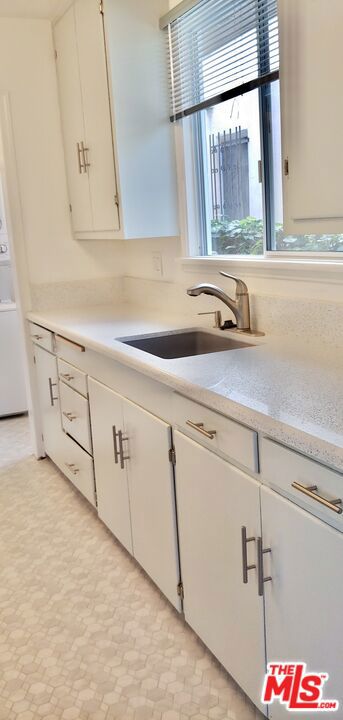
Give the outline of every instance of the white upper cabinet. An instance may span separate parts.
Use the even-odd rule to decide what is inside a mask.
[[[167,0],[106,0],[74,0],[70,8],[56,24],[54,30],[63,132],[73,229],[78,239],[125,239],[175,236],[179,234],[174,139],[173,129],[169,120],[167,71],[164,33],[159,30],[159,18],[168,8]]]
[[[106,74],[106,60],[103,35],[103,25],[98,3],[93,0],[77,0],[56,25],[54,31],[62,123],[72,222],[75,235],[80,239],[114,237],[114,232],[119,230],[119,222],[110,108]]]
[[[343,96],[335,80],[343,63],[342,29],[343,25],[343,0],[279,0],[280,26],[280,67],[284,178],[284,227],[286,232],[292,234],[306,234],[311,233],[326,234],[343,232],[343,194],[342,187],[343,165],[343,145],[341,138],[343,119]]]

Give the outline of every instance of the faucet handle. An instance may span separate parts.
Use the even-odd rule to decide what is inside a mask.
[[[236,295],[248,295],[248,288],[244,281],[234,276],[229,274],[224,271],[220,271],[221,275],[230,279],[234,280],[236,284]]]

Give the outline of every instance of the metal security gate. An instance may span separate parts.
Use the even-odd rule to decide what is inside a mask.
[[[249,187],[249,157],[248,146],[249,140],[248,131],[239,126],[232,130],[209,134],[212,204],[212,219],[217,221],[225,219],[241,220],[250,214]]]

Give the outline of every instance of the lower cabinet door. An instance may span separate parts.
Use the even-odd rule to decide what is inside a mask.
[[[247,584],[243,582],[243,567],[257,566],[257,539],[261,534],[259,484],[228,463],[176,431],[175,436],[176,462],[176,492],[179,527],[181,570],[184,588],[184,610],[186,620],[250,698],[262,711],[261,698],[265,669],[265,651],[263,598],[258,595],[258,580],[256,567],[246,571]],[[246,539],[255,538],[249,542],[243,542],[242,528],[246,528]]]
[[[265,584],[267,662],[306,662],[308,672],[329,673],[329,678],[323,688],[323,700],[339,700],[340,708],[335,717],[342,717],[343,699],[343,585],[342,578],[343,534],[327,525],[273,491],[263,487],[261,491],[264,547],[271,547],[271,554],[264,556],[264,574],[272,577],[272,581]],[[319,718],[318,711],[312,712],[310,708],[290,712],[277,700],[269,707],[269,716],[274,720]]]
[[[116,393],[89,377],[89,394],[92,430],[94,459],[98,510],[99,517],[128,551],[132,554],[132,544],[127,472],[119,452],[119,433],[124,431],[122,400]]]
[[[125,462],[128,470],[133,546],[134,557],[174,606],[180,611],[181,605],[178,589],[180,578],[175,503],[175,493],[173,467],[168,455],[171,447],[171,427],[167,424],[129,401],[124,400],[125,437],[124,446],[124,456],[128,458]]]
[[[63,470],[63,446],[64,434],[62,428],[61,422],[58,379],[57,362],[56,357],[46,350],[35,345],[34,350],[36,365],[36,371],[44,441],[44,446],[46,454]]]

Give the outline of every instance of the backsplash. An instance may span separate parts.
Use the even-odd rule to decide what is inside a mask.
[[[32,311],[62,308],[101,305],[110,305],[123,302],[133,305],[140,311],[148,310],[170,315],[182,316],[192,325],[199,323],[198,313],[221,309],[225,318],[230,316],[230,311],[217,299],[209,296],[189,297],[186,292],[188,286],[194,283],[189,279],[188,283],[159,281],[125,276],[126,277],[105,278],[74,282],[48,283],[31,286],[32,300]],[[343,303],[306,298],[289,297],[251,293],[250,298],[251,320],[252,328],[271,335],[290,336],[318,344],[328,343],[332,346],[343,347]],[[213,325],[212,318],[204,316],[200,321],[207,326]]]
[[[316,344],[330,343],[331,346],[343,347],[343,302],[326,301],[308,298],[285,297],[273,295],[250,294],[251,320],[252,328],[272,335],[291,336],[311,341]],[[208,296],[201,296],[194,298],[187,296],[187,287],[193,283],[191,278],[187,284],[149,280],[124,276],[122,288],[124,301],[142,308],[174,314],[180,314],[188,318],[190,322],[199,322],[197,313],[221,309],[225,315],[226,310],[224,305],[215,298]],[[211,316],[201,318],[205,325],[211,325],[212,321]]]
[[[32,310],[34,311],[61,308],[102,305],[110,304],[122,301],[122,277],[115,277],[113,278],[100,278],[76,281],[49,283],[31,285],[31,290]]]

